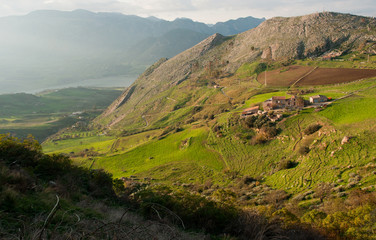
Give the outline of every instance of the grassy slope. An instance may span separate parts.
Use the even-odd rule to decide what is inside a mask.
[[[104,168],[118,177],[135,175],[139,178],[154,178],[159,181],[171,183],[178,181],[182,183],[198,182],[202,183],[209,179],[215,183],[222,185],[229,182],[227,171],[236,173],[238,177],[246,175],[263,177],[266,183],[275,188],[281,188],[291,192],[300,192],[313,187],[320,182],[335,182],[342,178],[344,185],[348,184],[349,174],[363,171],[366,164],[373,161],[372,156],[376,155],[376,149],[372,144],[372,140],[376,135],[375,131],[372,127],[376,121],[375,106],[375,89],[369,87],[376,85],[375,79],[370,79],[344,84],[314,87],[315,92],[305,96],[306,100],[310,95],[323,94],[336,98],[356,92],[353,96],[335,102],[325,109],[319,112],[308,109],[297,115],[293,115],[277,125],[282,129],[277,138],[263,145],[250,145],[237,138],[231,128],[224,128],[224,137],[219,137],[205,125],[211,126],[217,122],[225,127],[231,115],[238,112],[243,108],[256,104],[275,95],[286,96],[286,88],[265,90],[248,91],[248,100],[230,112],[217,113],[214,120],[197,119],[191,124],[184,126],[184,131],[171,134],[160,140],[156,140],[163,130],[148,131],[127,137],[115,138],[108,137],[108,141],[95,142],[99,137],[60,141],[55,144],[45,143],[45,152],[52,152],[56,151],[69,153],[92,147],[102,155],[95,157],[93,167],[98,168]],[[197,97],[193,97],[187,104],[157,121],[154,126],[164,126],[173,124],[192,115],[192,102],[203,103],[204,110],[200,114],[211,108],[204,108],[214,103],[215,99],[224,95],[218,90],[207,88],[196,93]],[[319,123],[323,126],[321,130],[313,135],[301,137],[300,132],[313,123]],[[298,163],[294,169],[278,170],[278,164],[284,158]],[[368,171],[361,182],[362,186],[376,184],[376,179]],[[302,146],[308,146],[312,149],[308,155],[302,156],[297,151]],[[184,96],[177,97],[176,92],[171,94],[176,102],[170,103],[170,109],[180,101],[184,101]],[[342,146],[340,142],[345,135],[353,137],[348,144]],[[77,162],[91,167],[92,161],[78,158]],[[230,86],[223,90],[230,92],[237,87]],[[187,146],[183,146],[184,141],[190,142]],[[270,93],[262,93],[269,91],[278,91]]]
[[[108,170],[118,177],[134,175],[147,177],[144,172],[160,167],[162,169],[148,174],[149,177],[158,178],[158,179],[166,177],[173,171],[177,171],[180,166],[186,166],[193,170],[198,168],[205,167],[218,171],[223,168],[223,163],[219,155],[205,147],[204,141],[207,137],[207,130],[202,128],[196,129],[189,129],[182,132],[170,135],[160,141],[155,139],[123,153],[110,154],[95,160],[94,168],[104,168]],[[196,173],[190,172],[190,177],[199,177]],[[163,169],[169,166],[169,169]]]
[[[318,122],[323,123],[324,127],[319,132],[323,134],[316,133],[312,136],[309,136],[300,143],[310,146],[311,150],[308,155],[298,158],[299,163],[297,168],[280,171],[269,177],[266,181],[275,187],[296,190],[302,190],[310,187],[319,182],[335,182],[339,179],[346,180],[341,184],[346,185],[349,178],[349,173],[358,173],[364,170],[364,166],[369,163],[373,163],[376,150],[372,140],[376,135],[375,128],[373,127],[376,122],[375,105],[376,101],[375,96],[375,88],[360,92],[355,96],[343,99],[336,102],[324,110],[317,113],[313,112],[306,115],[299,116],[303,122]],[[336,89],[340,90],[347,90],[366,85],[375,81],[365,81],[367,82],[358,84],[352,83]],[[364,180],[361,186],[375,184],[375,177],[368,172],[364,175]],[[344,136],[348,136],[353,137],[348,144],[341,145],[341,141]],[[291,119],[285,123],[285,127],[292,130],[295,127]]]

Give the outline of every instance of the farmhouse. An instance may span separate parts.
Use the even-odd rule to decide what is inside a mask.
[[[304,101],[305,100],[301,97],[295,96],[295,95],[291,97],[288,102],[290,107],[301,108],[303,108],[305,106]]]
[[[273,97],[265,101],[264,100],[263,107],[265,111],[268,111],[273,109],[277,109],[286,107],[287,103],[286,98],[283,96],[273,96]]]
[[[263,107],[265,111],[267,111],[275,109],[289,108],[292,109],[299,108],[303,108],[304,106],[304,100],[302,97],[294,96],[290,97],[292,98],[287,98],[283,96],[273,96],[273,97],[265,101],[264,100]]]
[[[318,95],[314,96],[311,96],[309,101],[310,101],[311,104],[324,102],[328,101],[328,98],[326,96],[322,95]]]
[[[259,107],[260,106],[256,106],[254,107],[249,108],[245,109],[242,113],[243,118],[244,117],[258,113]]]

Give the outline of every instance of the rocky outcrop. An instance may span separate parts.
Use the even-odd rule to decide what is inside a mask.
[[[267,20],[255,28],[233,37],[225,37],[219,34],[212,35],[192,48],[187,50],[168,60],[163,58],[144,72],[129,89],[125,91],[96,121],[101,122],[101,126],[110,124],[114,127],[122,122],[133,114],[141,109],[145,109],[143,114],[147,114],[145,101],[154,98],[159,94],[186,81],[194,81],[207,71],[218,69],[223,73],[230,75],[234,73],[242,64],[251,62],[259,58],[271,61],[323,56],[325,53],[337,50],[342,52],[357,48],[365,42],[373,41],[376,31],[376,20],[372,18],[336,13],[324,12],[305,16],[285,18],[278,17]],[[164,101],[157,98],[152,105],[154,109]],[[137,119],[142,122],[142,118]]]
[[[348,143],[351,138],[348,136],[346,136],[342,139],[341,144],[342,145],[343,145],[347,143]]]
[[[367,40],[374,38],[376,29],[376,19],[346,14],[324,12],[298,17],[284,18],[278,17],[265,21],[256,28],[238,35],[235,46],[238,46],[231,55],[231,59],[247,59],[243,52],[248,52],[251,47],[260,52],[262,58],[276,60],[290,58],[294,58],[317,57],[332,49],[340,48],[344,50],[350,49],[358,45]]]

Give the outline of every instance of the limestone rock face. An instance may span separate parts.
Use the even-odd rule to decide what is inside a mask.
[[[269,61],[278,60],[287,60],[323,56],[326,52],[338,51],[350,51],[357,48],[366,42],[375,41],[376,31],[376,19],[346,14],[326,12],[297,17],[282,18],[278,17],[267,20],[255,28],[235,36],[225,37],[219,34],[215,34],[204,40],[195,46],[181,53],[170,59],[162,59],[149,68],[99,117],[94,122],[103,127],[116,129],[132,124],[142,124],[141,115],[150,115],[151,110],[156,109],[170,111],[162,97],[157,96],[187,81],[195,82],[204,74],[215,70],[225,75],[233,75],[241,65],[254,61],[260,58]],[[150,99],[155,99],[154,102],[145,103]]]

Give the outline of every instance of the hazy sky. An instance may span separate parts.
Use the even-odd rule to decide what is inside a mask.
[[[35,10],[45,9],[66,10],[85,9],[96,12],[120,12],[124,14],[144,16],[155,16],[163,19],[170,20],[180,17],[186,17],[198,21],[209,23],[213,23],[246,16],[263,17],[269,18],[276,16],[294,16],[323,11],[332,11],[369,16],[376,16],[376,0],[266,0],[262,1],[258,0],[0,0],[0,16],[17,15],[23,15]]]

